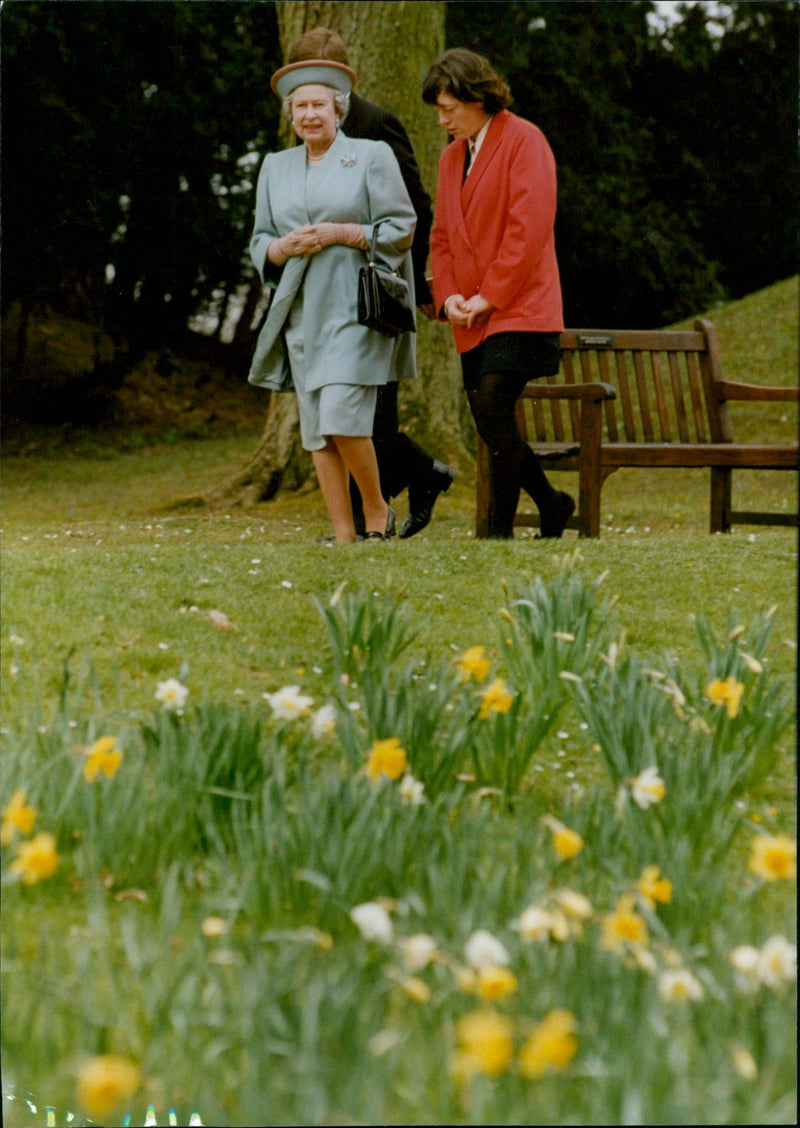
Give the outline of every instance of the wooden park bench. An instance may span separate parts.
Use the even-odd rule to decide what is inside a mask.
[[[798,469],[798,444],[739,444],[734,441],[727,409],[728,401],[798,401],[798,388],[754,385],[723,380],[714,325],[706,319],[697,319],[693,331],[566,330],[561,334],[562,360],[558,376],[529,382],[516,405],[521,432],[547,469],[578,471],[578,508],[568,527],[577,528],[581,537],[599,537],[601,491],[606,478],[621,467],[656,468],[711,468],[710,532],[728,532],[733,524],[798,525],[798,514],[733,511],[732,504],[732,474],[734,469]],[[478,437],[476,537],[488,535],[489,477],[488,450]],[[517,513],[515,526],[539,526],[538,514]]]

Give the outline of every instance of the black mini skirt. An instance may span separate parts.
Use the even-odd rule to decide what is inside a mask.
[[[491,335],[475,348],[461,354],[462,376],[465,389],[469,391],[478,388],[482,376],[495,373],[515,373],[530,380],[554,375],[558,372],[560,357],[560,333],[554,332],[510,331]]]

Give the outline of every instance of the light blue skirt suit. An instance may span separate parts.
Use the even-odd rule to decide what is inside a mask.
[[[379,224],[376,261],[404,276],[410,287],[413,307],[413,277],[410,249],[417,220],[394,154],[385,142],[349,138],[340,131],[322,161],[309,165],[304,144],[265,157],[257,185],[255,223],[249,251],[265,285],[273,291],[268,314],[259,336],[248,382],[274,390],[297,390],[303,444],[306,449],[320,449],[325,443],[303,410],[315,393],[332,385],[342,385],[342,417],[330,424],[330,433],[371,435],[374,395],[354,399],[363,404],[358,419],[344,406],[354,385],[369,388],[416,375],[415,333],[405,333],[392,340],[357,323],[358,273],[367,261],[367,252],[335,243],[306,258],[293,256],[280,268],[267,259],[268,244],[298,227],[326,221],[361,224],[369,243],[375,226]]]

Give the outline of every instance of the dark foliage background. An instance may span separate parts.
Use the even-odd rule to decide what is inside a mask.
[[[224,311],[231,294],[248,302],[237,338],[249,347],[250,319],[259,293],[246,255],[258,155],[277,145],[278,104],[269,91],[269,75],[281,62],[274,3],[70,2],[9,1],[2,11],[3,311],[17,317],[4,349],[6,369],[22,362],[28,314],[45,307],[87,322],[113,347],[95,351],[95,367],[111,380],[148,349],[174,347],[185,338],[189,316],[207,308]],[[704,309],[720,298],[741,296],[796,272],[798,2],[735,2],[725,34],[713,29],[704,6],[682,6],[682,20],[660,36],[648,28],[649,0],[622,3],[449,3],[446,42],[483,52],[510,81],[517,111],[543,128],[560,164],[558,242],[568,324],[655,327]]]

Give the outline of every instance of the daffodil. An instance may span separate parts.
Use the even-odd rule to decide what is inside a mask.
[[[423,794],[424,788],[424,784],[420,781],[415,779],[411,774],[407,773],[400,782],[398,790],[400,797],[403,802],[413,806],[421,805],[426,801]]]
[[[86,780],[92,784],[100,772],[109,779],[113,778],[121,763],[123,755],[122,751],[117,747],[116,737],[110,736],[102,736],[90,746],[84,749],[86,760],[84,764],[83,773]]]
[[[372,779],[376,781],[383,775],[392,780],[397,780],[404,774],[407,762],[407,754],[396,737],[391,737],[386,739],[375,741],[368,755],[367,768]]]
[[[602,921],[603,947],[614,949],[622,945],[628,945],[632,946],[643,945],[647,943],[647,931],[645,919],[634,910],[634,898],[628,894],[618,897],[615,911],[604,916]]]
[[[637,884],[637,891],[646,905],[652,909],[657,902],[666,904],[670,902],[672,893],[672,883],[668,879],[661,877],[659,866],[649,865],[644,870]]]
[[[584,843],[581,835],[550,815],[542,817],[542,823],[550,829],[552,836],[552,845],[557,854],[564,860],[568,860],[576,856],[583,848]]]
[[[77,1078],[77,1093],[79,1102],[92,1118],[103,1122],[122,1105],[128,1102],[138,1089],[141,1083],[140,1071],[134,1063],[118,1055],[102,1055],[89,1060],[80,1068]]]
[[[381,905],[376,902],[365,902],[351,909],[349,915],[364,939],[376,941],[380,943],[390,943],[393,938],[393,928],[391,919],[387,910]]]
[[[19,876],[25,884],[33,884],[52,875],[58,865],[59,857],[57,852],[55,838],[51,833],[41,832],[30,840],[19,845],[16,857],[10,867],[10,871]]]
[[[523,940],[531,942],[541,939],[546,939],[553,932],[554,920],[552,912],[540,906],[533,905],[527,907],[516,920],[512,922],[511,927],[518,932]]]
[[[489,670],[489,660],[484,657],[484,647],[479,645],[468,648],[456,661],[460,681],[468,681],[472,679],[480,681],[486,678]]]
[[[515,993],[518,987],[517,977],[507,967],[487,967],[477,970],[477,994],[486,1001],[490,1002],[497,1001]]]
[[[509,691],[504,679],[498,677],[480,694],[481,702],[478,713],[479,719],[486,719],[490,713],[507,713],[511,707],[513,700],[513,696]]]
[[[430,986],[421,979],[417,977],[410,977],[403,982],[403,987],[407,996],[414,1001],[423,1004],[429,1002],[431,995]]]
[[[758,1076],[758,1069],[757,1064],[752,1054],[745,1047],[738,1043],[731,1044],[731,1056],[733,1065],[737,1073],[746,1081],[751,1082],[756,1080]]]
[[[506,966],[510,961],[510,956],[503,943],[487,930],[480,929],[472,933],[465,944],[465,956],[468,964],[478,970],[489,967]]]
[[[314,713],[311,726],[313,735],[318,738],[334,735],[336,726],[336,712],[335,707],[331,704],[326,704],[321,707]]]
[[[158,683],[155,695],[156,700],[161,703],[165,711],[182,712],[189,690],[177,678],[170,678]]]
[[[790,879],[796,877],[796,841],[786,835],[769,836],[759,835],[752,840],[749,869],[767,883],[783,879]]]
[[[507,1069],[513,1055],[513,1027],[510,1019],[489,1009],[470,1012],[458,1020],[455,1027],[458,1046],[452,1070],[458,1080],[465,1080],[477,1073],[496,1078]]]
[[[669,1002],[698,1001],[703,997],[704,993],[702,985],[692,973],[686,969],[679,968],[665,970],[660,976],[658,982],[658,989],[662,999]]]
[[[650,806],[663,800],[666,790],[664,780],[659,776],[657,766],[653,765],[645,769],[637,776],[629,781],[631,786],[631,792],[634,802],[642,809],[646,809]]]
[[[569,916],[581,920],[589,920],[593,914],[593,907],[585,896],[571,889],[562,889],[553,891],[553,899],[562,910]]]
[[[273,693],[263,695],[272,708],[274,718],[282,720],[293,720],[308,714],[310,707],[313,703],[313,699],[306,695],[301,694],[298,685],[288,685]]]
[[[728,676],[725,680],[714,679],[706,686],[705,695],[716,705],[724,705],[729,718],[735,718],[738,714],[742,695],[744,691],[744,684],[732,676]]]
[[[423,969],[436,959],[438,954],[438,948],[435,939],[424,932],[413,935],[398,942],[398,946],[401,952],[405,964],[409,971],[418,971]]]
[[[759,953],[756,968],[756,973],[759,980],[770,988],[777,989],[785,982],[796,979],[797,971],[797,958],[796,945],[779,934],[766,940]]]
[[[523,1076],[529,1079],[539,1079],[549,1070],[562,1071],[569,1065],[578,1049],[578,1041],[574,1033],[576,1022],[574,1015],[566,1009],[556,1009],[548,1013],[536,1027],[520,1051],[519,1060],[519,1069]]]
[[[30,834],[34,826],[36,811],[33,807],[27,805],[27,792],[23,789],[17,789],[13,794],[8,804],[0,813],[2,820],[2,829],[0,833],[0,841],[4,847],[11,843],[16,833],[24,835]]]

